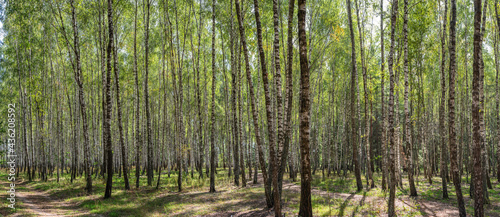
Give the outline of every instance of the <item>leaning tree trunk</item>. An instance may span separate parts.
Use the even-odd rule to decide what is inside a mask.
[[[366,172],[368,177],[369,183],[367,183],[369,189],[375,187],[372,174],[371,162],[370,153],[371,148],[370,147],[370,125],[371,117],[368,107],[369,100],[368,99],[369,95],[367,82],[368,82],[367,70],[365,62],[364,49],[363,42],[362,25],[360,21],[359,9],[357,0],[355,0],[356,13],[358,30],[360,45],[360,52],[362,67],[363,78],[364,100],[364,111],[365,115],[364,119],[365,125],[365,133],[364,137],[366,144],[366,156],[367,156],[366,160],[367,170]]]
[[[78,31],[78,26],[76,20],[76,14],[73,0],[70,1],[72,12],[72,21],[74,33],[74,47],[75,59],[76,65],[74,69],[75,71],[75,78],[78,88],[78,95],[80,106],[80,110],[82,119],[84,143],[84,163],[86,179],[86,188],[87,194],[92,194],[92,180],[90,170],[90,163],[89,156],[90,152],[89,148],[88,129],[86,114],[86,106],[83,88],[83,83],[82,79],[83,79],[81,66],[80,55],[80,49]]]
[[[309,74],[309,65],[307,53],[307,45],[305,25],[306,15],[306,0],[298,0],[298,29],[299,43],[300,65],[300,100],[299,113],[300,125],[299,138],[301,154],[300,153],[301,167],[301,192],[300,201],[299,216],[306,217],[312,216],[311,191],[311,172],[309,144],[310,140],[310,117]]]
[[[351,9],[351,4],[350,0],[347,0],[347,7],[349,24],[351,44],[351,75],[350,104],[350,120],[351,134],[351,138],[350,142],[352,146],[352,153],[354,167],[354,171],[356,178],[357,187],[357,191],[361,191],[363,187],[361,179],[361,172],[359,163],[358,158],[357,132],[356,121],[356,97],[355,99],[356,93],[356,84],[357,74],[356,59],[355,46],[353,26],[352,22]]]
[[[269,172],[271,176],[271,180],[265,180],[264,184],[270,193],[271,189],[270,181],[272,180],[274,188],[274,182],[275,172],[277,175],[277,171],[274,169],[276,164],[276,154],[275,149],[276,143],[275,139],[276,137],[274,119],[274,113],[272,107],[273,102],[270,97],[268,77],[266,62],[265,54],[263,49],[262,34],[262,29],[261,25],[259,7],[258,0],[254,0],[254,10],[256,22],[257,34],[257,40],[259,57],[261,66],[263,87],[264,87],[264,93],[266,113],[267,121],[268,134],[269,146]],[[272,208],[274,201],[270,196],[268,203],[268,208]]]
[[[242,44],[244,56],[245,64],[245,69],[247,78],[252,114],[252,121],[254,125],[254,131],[257,145],[257,149],[259,158],[259,163],[261,167],[264,183],[266,183],[268,178],[266,168],[265,161],[263,153],[263,142],[261,137],[260,132],[258,117],[258,111],[256,105],[256,98],[254,92],[249,63],[249,57],[244,26],[243,25],[243,20],[239,3],[239,0],[235,0],[235,4],[238,21],[240,35],[240,39]],[[269,188],[265,188],[266,202],[268,207],[272,206],[271,193]]]

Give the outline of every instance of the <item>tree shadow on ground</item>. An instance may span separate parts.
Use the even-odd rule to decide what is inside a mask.
[[[343,200],[345,201],[341,204],[339,212],[339,216],[344,216],[345,209],[348,205],[350,200],[353,198],[354,198],[355,194],[353,193],[345,200]]]

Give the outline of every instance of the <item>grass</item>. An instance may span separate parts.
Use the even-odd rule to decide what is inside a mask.
[[[199,179],[195,172],[193,179],[188,173],[183,180],[183,192],[177,192],[177,173],[171,173],[170,178],[166,174],[162,174],[159,190],[156,190],[156,175],[153,186],[146,186],[146,176],[141,176],[139,189],[135,189],[135,177],[130,177],[130,184],[133,190],[124,190],[124,178],[115,176],[113,180],[113,193],[111,199],[103,199],[105,187],[105,180],[100,178],[93,179],[93,195],[86,195],[84,190],[85,182],[83,178],[79,177],[71,184],[69,174],[62,175],[59,184],[54,177],[50,177],[48,182],[35,181],[28,184],[32,188],[43,191],[51,197],[75,205],[75,208],[94,214],[107,216],[195,216],[212,214],[230,214],[240,212],[264,212],[266,207],[263,187],[261,183],[243,188],[234,186],[232,177],[228,177],[227,170],[219,168],[216,177],[216,194],[208,193],[209,178]],[[319,175],[314,175],[312,185],[313,189],[312,198],[313,212],[314,216],[380,216],[386,212],[388,192],[382,191],[380,186],[369,190],[356,191],[355,180],[351,173],[346,177],[337,177],[323,178]],[[403,216],[422,216],[427,214],[419,201],[433,201],[456,207],[456,197],[453,184],[448,183],[448,191],[450,199],[442,199],[441,180],[438,176],[433,178],[433,184],[429,185],[423,177],[419,177],[420,182],[416,183],[419,196],[416,200],[408,197],[408,184],[405,178],[402,188],[397,188],[396,195],[399,200],[408,204],[396,206],[398,215]],[[294,216],[298,213],[300,196],[300,179],[295,184],[283,189],[284,212],[289,216]],[[494,188],[489,190],[490,204],[485,206],[487,216],[500,216],[500,185],[493,179]],[[464,180],[462,184],[468,213],[473,213],[473,201],[469,199],[469,186]],[[9,209],[1,209],[0,214],[7,215],[14,213]],[[18,202],[16,212],[23,212],[23,204]],[[375,174],[375,183],[380,185],[380,174]],[[7,185],[5,182],[0,189],[2,193],[6,191]],[[23,191],[27,186],[18,186],[16,190]],[[5,177],[5,172],[1,171],[0,176]],[[366,185],[366,180],[363,176],[362,183]],[[4,200],[4,208],[8,201]],[[284,180],[289,181],[286,175]],[[20,179],[25,178],[21,175]]]

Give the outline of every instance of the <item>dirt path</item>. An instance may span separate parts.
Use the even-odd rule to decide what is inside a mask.
[[[31,215],[36,216],[52,216],[56,217],[77,216],[99,216],[78,209],[78,207],[74,204],[59,200],[52,197],[44,191],[37,190],[26,184],[23,183],[19,185],[25,187],[25,189],[16,192],[16,196],[22,203],[20,211],[12,216],[27,216]]]

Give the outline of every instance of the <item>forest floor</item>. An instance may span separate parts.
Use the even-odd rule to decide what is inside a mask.
[[[266,209],[262,179],[259,173],[258,184],[252,184],[252,180],[248,181],[247,187],[243,188],[233,186],[233,177],[227,178],[227,172],[220,168],[217,175],[215,195],[208,193],[209,179],[197,179],[198,173],[193,180],[189,174],[183,181],[184,188],[182,192],[177,192],[177,176],[173,172],[169,179],[166,174],[162,174],[160,190],[146,186],[146,176],[141,177],[140,189],[133,188],[129,191],[124,190],[123,178],[114,177],[114,184],[113,195],[111,199],[103,200],[105,181],[101,179],[94,179],[94,194],[90,196],[85,195],[84,190],[85,183],[83,178],[79,178],[72,183],[67,175],[62,177],[58,184],[55,177],[50,177],[48,182],[39,181],[28,183],[20,176],[21,182],[16,183],[16,211],[6,208],[9,202],[5,199],[0,210],[1,216],[214,216],[253,216],[273,216],[273,210]],[[387,209],[388,192],[382,191],[380,187],[379,174],[375,173],[377,187],[367,191],[366,184],[364,190],[356,193],[355,180],[351,173],[346,177],[331,176],[323,179],[321,175],[314,175],[312,185],[312,200],[314,216],[384,216]],[[404,179],[403,188],[397,187],[396,196],[396,211],[399,216],[458,216],[458,212],[453,184],[448,183],[448,191],[450,199],[442,199],[441,181],[440,177],[434,177],[432,186],[420,176],[416,185],[419,197],[413,198],[409,197],[408,182]],[[293,182],[285,175],[283,190],[284,213],[288,216],[294,216],[298,213],[300,196],[300,181]],[[500,184],[493,179],[493,189],[489,189],[490,204],[485,205],[486,216],[500,216]],[[469,187],[464,177],[463,182],[463,190],[468,215],[473,213],[473,202],[469,195]],[[6,179],[0,181],[0,197],[7,198],[7,188],[9,184]],[[135,178],[131,178],[130,182],[131,186],[135,186]],[[0,176],[5,177],[5,172],[1,171]],[[367,181],[363,176],[364,185]]]

